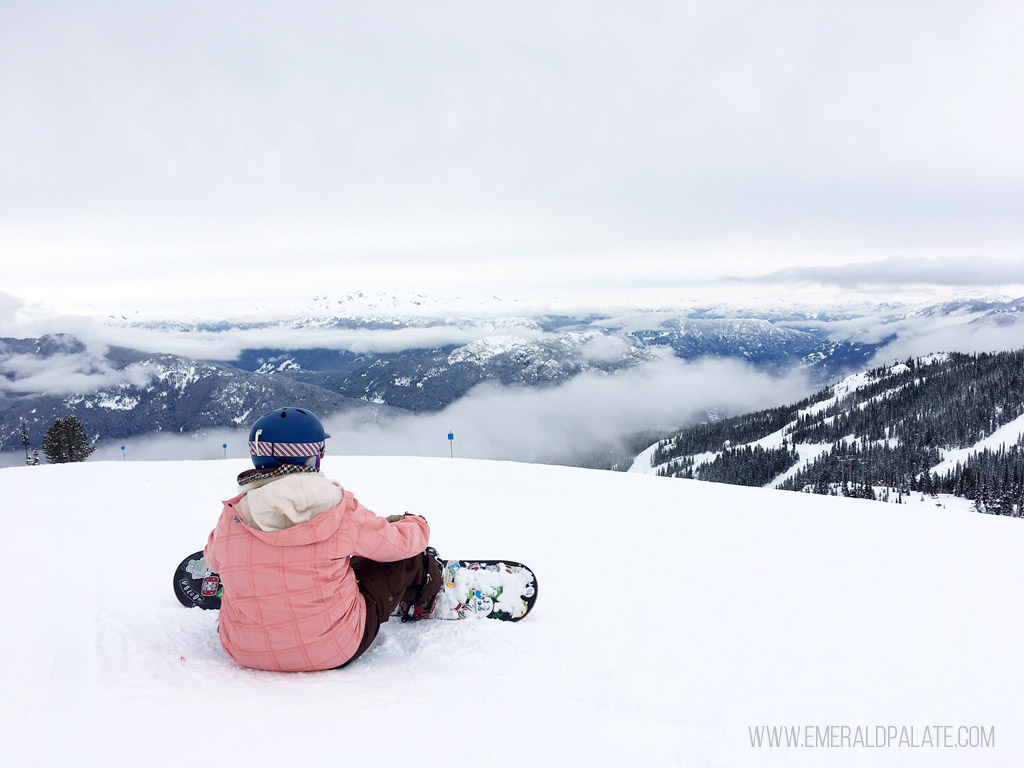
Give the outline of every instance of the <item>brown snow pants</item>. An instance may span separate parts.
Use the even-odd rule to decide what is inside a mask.
[[[382,624],[386,623],[401,601],[415,601],[427,604],[440,589],[440,570],[433,558],[418,554],[410,558],[392,562],[379,562],[356,556],[351,557],[350,564],[358,583],[358,588],[366,603],[366,620],[362,640],[355,653],[343,667],[361,656],[370,646],[377,635]],[[424,589],[427,574],[425,567],[429,569],[430,580]]]

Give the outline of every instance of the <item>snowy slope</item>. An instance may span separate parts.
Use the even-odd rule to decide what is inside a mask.
[[[1021,416],[995,429],[992,433],[969,448],[943,451],[943,461],[932,468],[932,472],[941,475],[954,469],[958,462],[965,462],[971,455],[987,450],[995,451],[1018,444],[1024,434],[1024,416]]]
[[[181,557],[201,547],[244,462],[98,463],[0,470],[5,532],[0,548],[8,580],[0,601],[4,696],[0,697],[0,766],[217,766],[473,764],[489,766],[1016,765],[1024,745],[1024,663],[1015,641],[1024,631],[1024,587],[1018,575],[1024,523],[952,507],[894,505],[627,474],[507,463],[430,459],[328,457],[324,469],[380,514],[414,510],[430,519],[435,544],[444,555],[517,558],[535,567],[539,581],[538,607],[524,622],[389,624],[364,658],[346,670],[296,675],[256,672],[237,667],[221,650],[215,632],[216,614],[181,608],[171,595],[171,572]],[[750,747],[749,725],[935,726],[994,726],[995,748],[775,749]]]
[[[821,455],[832,450],[833,443],[794,442],[801,420],[820,415],[861,390],[907,373],[910,369],[903,363],[896,363],[883,368],[848,375],[817,396],[822,398],[795,412],[793,419],[776,431],[742,444],[730,445],[732,449],[745,448],[779,449],[785,446],[795,448],[800,458],[793,466],[770,480],[764,487],[775,488],[816,462]],[[984,450],[996,451],[1013,446],[1024,438],[1024,416],[1020,416],[993,429],[991,433],[969,446],[956,449],[939,449],[943,460],[931,466],[931,472],[940,476],[953,470],[958,463],[965,463],[972,456]],[[694,476],[699,478],[702,465],[714,462],[724,451],[714,450],[694,454],[688,457],[677,457],[665,464],[655,464],[660,443],[654,443],[636,456],[628,471],[632,473],[657,475],[660,471],[678,469],[682,458],[690,459],[695,470]],[[905,382],[895,383],[853,406],[863,410],[867,405],[893,397],[906,386]],[[933,354],[916,359],[918,367],[948,360],[948,354]],[[874,441],[874,445],[899,446],[899,435],[885,439]],[[865,439],[851,433],[843,438],[850,444],[864,443]],[[886,436],[895,431],[896,423],[892,422],[886,427]],[[666,445],[671,448],[677,445],[676,438],[668,438]],[[822,418],[823,423],[834,423],[835,415]],[[996,411],[1002,413],[1002,404]]]

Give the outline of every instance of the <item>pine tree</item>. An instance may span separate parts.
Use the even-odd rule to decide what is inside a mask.
[[[50,463],[58,463],[79,462],[83,461],[94,452],[95,447],[91,445],[83,424],[74,415],[69,417],[56,419],[43,436],[41,446],[44,454]]]
[[[21,441],[25,451],[26,465],[31,465],[31,461],[29,451],[29,440],[27,432],[27,425],[23,420],[21,423]]]

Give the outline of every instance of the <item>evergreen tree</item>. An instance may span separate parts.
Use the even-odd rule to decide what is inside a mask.
[[[968,355],[959,353],[907,361],[904,365],[870,370],[854,390],[841,394],[831,387],[792,405],[714,421],[682,430],[661,442],[654,463],[667,475],[763,486],[784,473],[788,474],[778,487],[789,490],[866,497],[876,494],[903,504],[912,492],[924,498],[944,492],[972,500],[977,508],[992,514],[1024,516],[1024,440],[1000,449],[975,451],[940,475],[933,471],[950,451],[973,447],[1000,427],[1024,415],[1024,350],[989,354]],[[792,449],[802,444],[831,446],[806,464],[794,466],[799,460]],[[778,431],[782,447],[765,449],[753,444]],[[693,463],[697,455],[711,452],[712,458]]]
[[[29,441],[27,433],[27,425],[23,420],[21,423],[21,441],[25,452],[26,462],[26,466],[31,464],[29,452]]]
[[[56,419],[43,436],[41,446],[44,454],[50,463],[58,463],[79,462],[83,461],[94,452],[95,447],[91,445],[83,424],[74,415],[69,417]]]

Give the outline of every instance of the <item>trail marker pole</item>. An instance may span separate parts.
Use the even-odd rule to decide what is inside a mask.
[[[228,458],[227,457],[226,453],[227,445],[225,442],[222,446],[224,450],[224,459]]]
[[[125,453],[126,448],[123,444],[121,447],[122,455],[122,459],[124,462],[126,454]]]
[[[450,446],[450,457],[454,459],[454,453],[453,449],[454,441],[454,435],[453,431],[448,433],[448,438]]]

